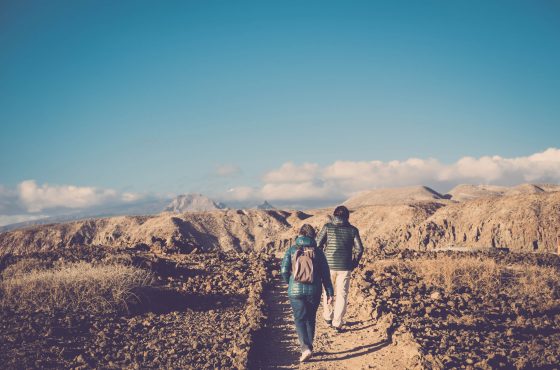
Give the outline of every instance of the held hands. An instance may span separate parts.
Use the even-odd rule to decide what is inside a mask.
[[[327,296],[327,303],[328,305],[332,305],[333,303],[333,296],[329,296],[328,298]]]

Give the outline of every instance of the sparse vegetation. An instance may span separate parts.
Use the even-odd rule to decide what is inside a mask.
[[[153,281],[152,274],[145,270],[131,266],[115,263],[104,263],[94,264],[85,262],[69,263],[60,263],[51,268],[47,268],[40,261],[30,260],[22,260],[7,268],[2,275],[0,304],[5,308],[27,311],[78,311],[99,312],[126,309],[129,304],[137,300],[144,289],[150,286]]]
[[[436,259],[423,259],[410,262],[412,269],[427,283],[431,285],[444,288],[446,292],[450,293],[466,287],[472,291],[481,291],[485,293],[495,293],[503,288],[501,278],[501,268],[494,260],[471,257],[456,258],[448,257],[444,257]]]
[[[501,264],[492,259],[486,258],[467,257],[455,258],[446,256],[436,259],[425,259],[410,261],[410,268],[416,272],[425,282],[433,286],[444,288],[447,293],[457,292],[462,289],[467,289],[473,292],[479,292],[486,295],[505,295],[511,298],[517,298],[532,306],[536,304],[544,310],[558,304],[560,297],[560,273],[556,268],[523,264],[519,263],[510,265]]]
[[[435,259],[419,259],[406,261],[392,260],[381,260],[375,263],[373,267],[383,271],[390,271],[394,274],[413,273],[429,286],[441,288],[447,293],[455,293],[466,289],[486,295],[503,295],[524,301],[527,306],[537,306],[542,309],[548,309],[559,305],[560,293],[560,271],[554,267],[540,266],[520,263],[514,264],[501,264],[490,258],[466,256],[468,257],[460,257],[441,256]]]
[[[74,248],[64,255],[49,251],[28,257],[12,256],[0,261],[0,361],[5,369],[34,368],[193,368],[199,369],[229,368],[246,368],[248,353],[253,341],[252,336],[263,321],[263,290],[271,272],[269,257],[254,254],[220,253],[177,255],[162,257],[136,251],[99,253],[100,249],[82,249]],[[135,304],[137,294],[141,297],[141,304]],[[132,303],[129,311],[123,310]],[[82,260],[89,256],[88,263]]]
[[[355,292],[360,298],[359,313],[365,317],[379,318],[384,315],[394,318],[393,327],[402,326],[412,333],[422,350],[426,368],[461,368],[467,362],[478,368],[552,368],[560,355],[557,344],[560,339],[560,258],[552,255],[497,253],[422,253],[411,251],[404,251],[391,258],[380,260],[371,259],[365,263],[360,273]]]
[[[24,276],[35,271],[40,270],[44,270],[52,266],[48,261],[35,258],[24,258],[8,266],[3,270],[1,275],[3,280],[8,280],[13,279]]]

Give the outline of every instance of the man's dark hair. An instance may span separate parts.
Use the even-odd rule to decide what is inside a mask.
[[[349,211],[347,207],[343,206],[340,206],[336,207],[333,213],[333,215],[345,221],[347,221],[349,218]]]
[[[300,236],[304,236],[315,239],[314,238],[316,237],[316,232],[314,228],[310,225],[309,224],[305,224],[300,228],[299,233]]]

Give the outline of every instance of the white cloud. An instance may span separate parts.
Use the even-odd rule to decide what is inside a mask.
[[[121,194],[121,198],[124,203],[125,202],[129,203],[130,202],[134,202],[139,200],[145,197],[145,195],[135,193],[125,192]]]
[[[286,183],[294,183],[309,182],[316,178],[320,171],[319,165],[311,163],[305,163],[299,166],[291,162],[286,162],[279,169],[273,170],[264,175],[264,179],[265,183],[275,183],[279,184]]]
[[[387,162],[375,161],[365,162],[337,161],[325,168],[322,173],[324,178],[327,183],[332,183],[335,188],[339,189],[342,194],[347,194],[375,187],[381,187],[402,186],[410,184],[423,183],[433,178],[441,168],[441,164],[436,159],[429,159],[425,160],[416,158],[412,158],[405,161],[391,161]]]
[[[451,164],[445,164],[433,158],[424,159],[412,158],[402,161],[337,161],[324,167],[309,162],[299,165],[289,162],[276,169],[270,171],[263,176],[263,184],[258,188],[243,187],[231,189],[228,193],[236,195],[238,200],[259,199],[266,199],[274,202],[287,203],[291,201],[303,203],[307,201],[314,203],[318,200],[331,201],[342,200],[357,192],[374,188],[420,185],[432,186],[441,191],[447,191],[450,187],[462,183],[478,183],[502,185],[515,185],[525,182],[547,182],[560,183],[560,149],[551,148],[541,152],[523,157],[505,158],[498,156],[485,156],[478,158],[466,156]]]
[[[260,191],[260,198],[275,201],[297,201],[306,200],[329,199],[331,191],[325,184],[315,183],[307,180],[306,182],[276,183],[265,184]]]
[[[47,209],[58,208],[81,209],[111,203],[130,202],[138,199],[138,196],[131,193],[126,193],[122,194],[112,189],[101,189],[93,187],[81,187],[70,185],[51,185],[47,184],[39,185],[33,180],[27,180],[20,183],[17,188],[19,199],[28,212],[35,213]]]
[[[439,179],[451,181],[462,180],[466,180],[507,185],[517,184],[523,182],[560,182],[560,149],[554,148],[550,148],[545,151],[524,157],[505,158],[498,156],[485,156],[480,158],[466,157],[462,158],[453,165],[447,167],[440,175]]]
[[[266,173],[263,177],[260,186],[242,186],[231,188],[219,198],[225,202],[237,203],[241,205],[266,199],[276,205],[321,206],[343,200],[358,192],[374,188],[419,185],[429,185],[440,191],[448,191],[452,186],[462,183],[509,185],[516,185],[523,182],[542,183],[546,182],[560,183],[560,149],[552,148],[528,156],[505,158],[500,156],[464,157],[451,164],[446,164],[432,158],[412,158],[402,161],[336,161],[325,166],[314,163],[297,164],[288,162]],[[144,199],[146,195],[85,186],[38,184],[33,180],[22,181],[16,188],[7,188],[0,185],[0,222],[27,220],[42,214],[51,215],[65,209],[85,209],[101,206],[107,206],[129,203]],[[235,166],[223,169],[222,174],[234,174]]]
[[[257,198],[256,193],[257,195],[257,190],[251,187],[241,186],[242,187],[237,187],[229,189],[226,193],[223,198],[226,201],[245,201]]]
[[[225,164],[218,166],[216,169],[216,173],[218,176],[225,177],[229,177],[237,175],[241,173],[241,169],[237,166],[232,164]]]

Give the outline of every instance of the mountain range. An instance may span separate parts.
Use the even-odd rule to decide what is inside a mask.
[[[431,189],[422,187],[394,190],[380,189],[351,198],[346,202],[352,210],[350,221],[359,228],[364,244],[368,249],[403,248],[426,250],[451,247],[464,248],[485,248],[492,247],[534,252],[555,252],[558,246],[560,230],[560,187],[551,185],[528,186],[524,185],[504,191],[485,190],[484,186],[476,187],[461,187],[449,193],[461,194],[463,201],[435,194]],[[8,253],[18,254],[84,245],[101,245],[120,248],[147,248],[168,253],[217,250],[232,250],[243,251],[267,248],[282,249],[291,244],[299,228],[305,222],[318,229],[329,220],[333,207],[306,211],[219,209],[206,211],[166,212],[149,216],[121,216],[33,226],[0,234],[0,255]]]

